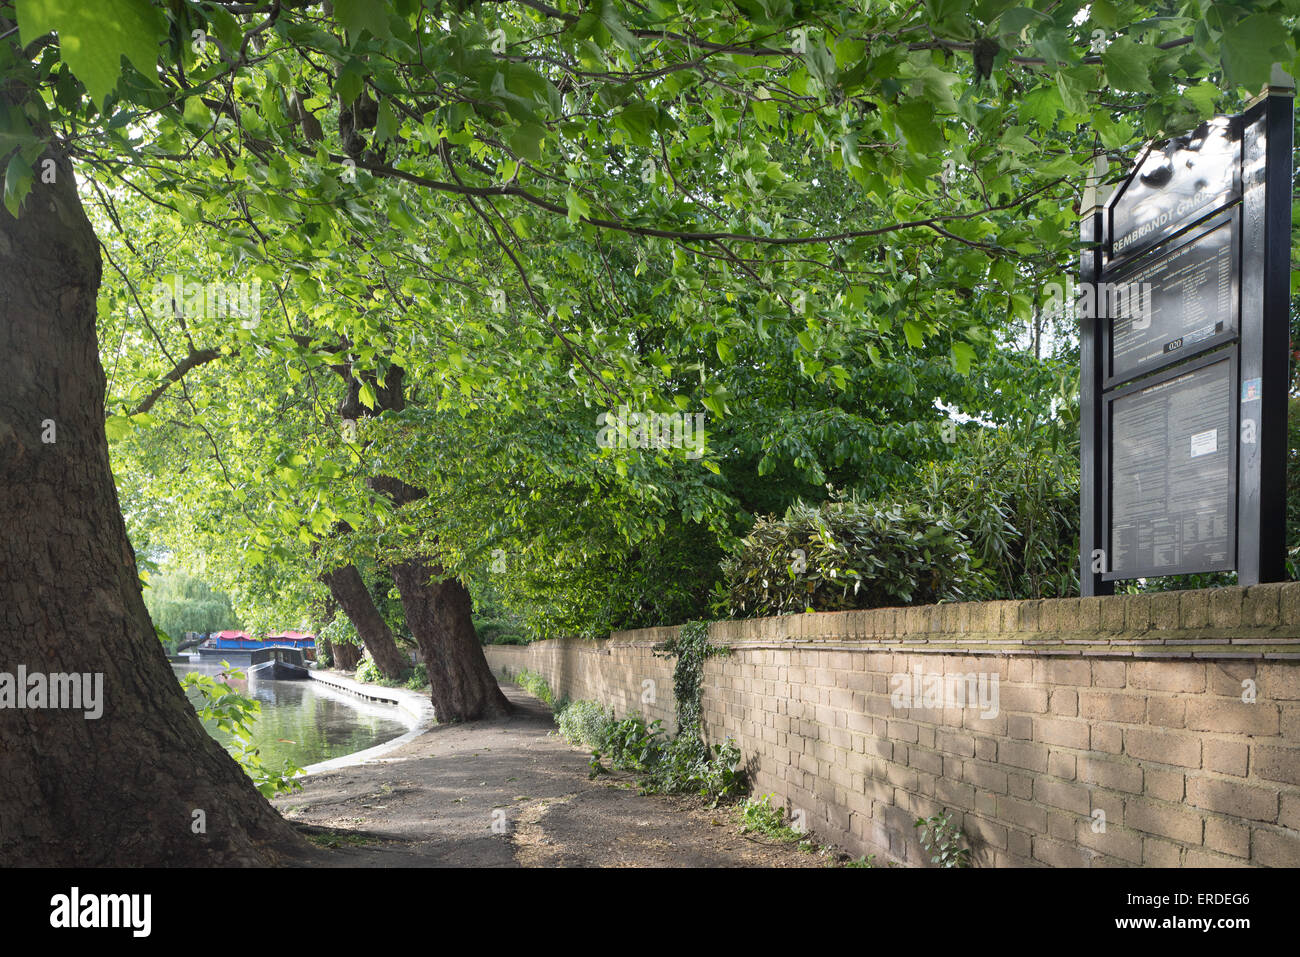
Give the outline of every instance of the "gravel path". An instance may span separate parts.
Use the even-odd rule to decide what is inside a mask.
[[[700,799],[638,795],[630,775],[618,773],[588,780],[588,754],[556,736],[549,708],[514,685],[502,686],[517,710],[507,719],[435,728],[378,761],[308,778],[301,791],[272,802],[317,845],[304,865],[363,867],[411,866],[542,867],[824,867],[835,859],[834,853],[813,853],[757,835],[740,834],[735,808],[710,809]]]

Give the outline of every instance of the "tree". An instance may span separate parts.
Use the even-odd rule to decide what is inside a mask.
[[[168,360],[139,404],[106,420],[119,433],[195,374],[249,353],[277,357],[296,372],[347,363],[371,409],[390,366],[400,366],[428,392],[421,404],[433,413],[471,414],[494,394],[517,414],[567,377],[585,405],[670,410],[696,398],[719,421],[735,411],[733,385],[748,373],[746,344],[780,328],[807,388],[847,389],[847,356],[913,382],[906,357],[939,349],[962,375],[990,348],[989,325],[999,313],[1032,316],[1035,272],[1067,269],[1075,240],[1074,189],[1095,156],[1130,149],[1140,137],[1182,130],[1262,84],[1275,60],[1295,70],[1295,31],[1285,3],[1230,6],[1196,0],[1157,16],[1139,2],[958,2],[767,5],[746,1],[700,8],[612,2],[572,10],[537,2],[455,5],[172,0],[0,0],[0,157],[4,162],[0,302],[15,319],[0,331],[1,522],[7,530],[1,567],[4,648],[34,665],[97,665],[119,691],[103,724],[5,713],[3,806],[40,809],[0,839],[5,854],[38,846],[49,861],[93,844],[102,859],[187,861],[201,855],[173,827],[200,800],[221,825],[206,848],[216,860],[249,860],[288,831],[186,713],[147,620],[108,467],[94,325],[100,262],[67,162],[78,161],[107,206],[134,189],[202,232],[223,268],[273,284],[277,321],[240,328],[225,316],[171,314],[168,334],[152,336]],[[252,469],[269,480],[262,494],[307,549],[349,516],[367,479],[389,477],[431,493],[397,507],[375,495],[368,505],[410,533],[393,560],[413,589],[452,569],[445,557],[478,548],[440,535],[436,481],[380,463],[358,464],[345,483],[321,449],[252,451]],[[624,311],[614,261],[663,279],[653,290],[675,342],[656,343],[642,313]],[[432,629],[465,610],[461,593],[406,610]],[[274,547],[259,515],[250,517],[249,559]],[[678,490],[629,489],[623,502],[670,501]],[[681,498],[716,501],[715,490],[693,473]],[[48,420],[64,438],[45,444],[28,419]],[[401,411],[381,414],[374,428],[400,435]],[[448,654],[454,672],[477,668],[483,656]],[[747,449],[761,464],[789,435]],[[464,648],[463,632],[442,627],[444,647]],[[150,776],[128,793],[120,767]],[[229,497],[242,507],[253,495],[233,480]],[[144,308],[126,311],[129,327],[151,322]],[[303,502],[302,484],[318,485],[322,498]],[[168,356],[167,335],[186,347]]]

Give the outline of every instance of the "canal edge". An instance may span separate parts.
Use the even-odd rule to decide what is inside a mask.
[[[306,766],[303,777],[359,765],[378,758],[417,738],[437,724],[431,700],[424,694],[400,688],[392,688],[361,683],[334,673],[310,671],[308,678],[353,696],[396,707],[408,729],[405,734],[376,746]]]

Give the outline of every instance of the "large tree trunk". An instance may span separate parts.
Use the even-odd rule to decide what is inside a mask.
[[[455,578],[439,582],[430,582],[436,571],[423,561],[411,561],[392,566],[391,570],[399,589],[408,624],[419,646],[428,672],[435,715],[440,722],[462,721],[503,716],[511,712],[511,707],[490,670],[472,621],[472,605],[468,590]]]
[[[361,651],[356,645],[346,642],[341,642],[332,646],[332,650],[335,668],[347,671],[354,671],[359,664],[361,657]]]
[[[354,565],[347,565],[321,575],[321,579],[329,588],[332,595],[354,626],[381,675],[389,679],[399,680],[409,669],[410,663],[397,647],[393,634],[376,606],[362,577]]]
[[[19,220],[0,209],[0,671],[16,679],[20,666],[28,673],[102,675],[102,716],[90,719],[83,709],[16,709],[14,700],[0,710],[0,865],[170,865],[271,863],[303,846],[292,829],[265,801],[237,763],[204,731],[170,667],[146,611],[110,468],[104,425],[105,376],[98,357],[95,302],[102,269],[95,234],[79,202],[70,163],[57,156],[56,183],[42,183],[40,172]],[[202,817],[207,833],[195,833]]]

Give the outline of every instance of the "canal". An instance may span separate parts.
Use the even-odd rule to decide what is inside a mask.
[[[395,709],[359,699],[312,681],[279,681],[255,679],[226,681],[231,687],[258,700],[262,710],[253,723],[253,744],[261,749],[261,756],[268,767],[278,766],[286,759],[301,767],[369,748],[398,737],[406,732],[408,726],[395,716]],[[219,664],[198,661],[197,656],[191,664],[172,663],[172,668],[178,679],[188,672],[196,671],[215,675],[223,670]],[[219,730],[210,722],[204,722],[208,732],[225,746],[232,736]],[[198,707],[195,693],[189,699]]]

